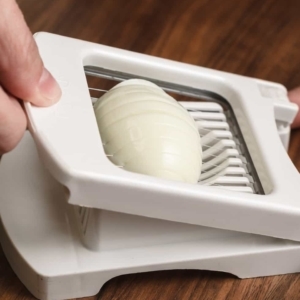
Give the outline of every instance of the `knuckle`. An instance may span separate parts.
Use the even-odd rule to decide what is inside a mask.
[[[9,152],[14,149],[22,137],[25,131],[26,127],[26,118],[24,113],[22,109],[17,100],[13,98],[6,94],[4,90],[0,87],[0,154],[3,154]]]

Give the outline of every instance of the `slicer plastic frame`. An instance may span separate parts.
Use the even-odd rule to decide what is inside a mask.
[[[35,37],[42,57],[46,66],[59,82],[63,90],[62,100],[51,108],[39,108],[26,104],[31,131],[34,137],[41,159],[49,171],[58,181],[69,189],[69,204],[102,209],[180,222],[259,234],[295,240],[300,240],[300,232],[296,229],[300,226],[299,184],[299,174],[288,157],[277,133],[275,119],[290,124],[297,111],[296,107],[288,101],[285,88],[278,84],[175,62],[86,42],[40,32]],[[209,187],[178,183],[124,171],[117,168],[106,159],[99,135],[90,100],[83,67],[89,65],[96,66],[143,76],[202,90],[207,90],[220,95],[229,101],[233,109],[266,195],[249,195],[228,191],[222,191]]]

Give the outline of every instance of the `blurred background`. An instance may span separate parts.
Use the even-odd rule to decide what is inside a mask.
[[[300,0],[294,0],[171,0],[18,0],[20,6],[32,32],[45,31],[125,49],[206,67],[282,83],[289,89],[300,84]],[[200,271],[172,271],[123,276],[108,282],[98,296],[91,299],[297,299],[300,292],[300,275],[290,275],[241,281],[228,274]],[[0,288],[3,292],[0,299],[33,299],[14,275],[1,253],[0,264]],[[300,130],[293,131],[289,153],[299,170],[300,168]]]
[[[299,53],[300,39],[300,1],[290,0],[239,0],[142,0],[91,0],[87,1],[79,0],[17,0],[32,32],[46,31],[116,47],[226,71],[280,82],[290,88],[300,83],[300,57]]]

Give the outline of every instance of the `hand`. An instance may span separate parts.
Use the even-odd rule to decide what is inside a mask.
[[[299,106],[299,110],[294,121],[292,125],[292,128],[296,128],[300,127],[300,87],[294,89],[290,91],[289,90],[288,96],[291,102],[292,102],[298,105]]]
[[[14,0],[0,0],[0,98],[0,155],[13,149],[21,139],[27,127],[27,120],[24,112],[22,108],[22,101],[27,101],[38,106],[48,106],[58,101],[61,95],[61,90],[52,75],[44,68],[37,46],[18,6]]]

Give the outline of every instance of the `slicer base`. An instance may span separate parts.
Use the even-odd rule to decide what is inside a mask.
[[[202,269],[226,272],[234,274],[241,278],[255,277],[300,272],[300,243],[261,236],[146,218],[106,211],[102,211],[101,232],[102,241],[98,251],[91,251],[84,246],[79,237],[73,214],[73,209],[65,200],[64,189],[43,168],[39,161],[34,144],[29,134],[26,134],[17,149],[2,158],[0,169],[0,197],[1,225],[0,236],[3,249],[14,271],[32,294],[39,299],[53,300],[84,297],[97,294],[104,283],[111,278],[124,274],[172,269]]]

